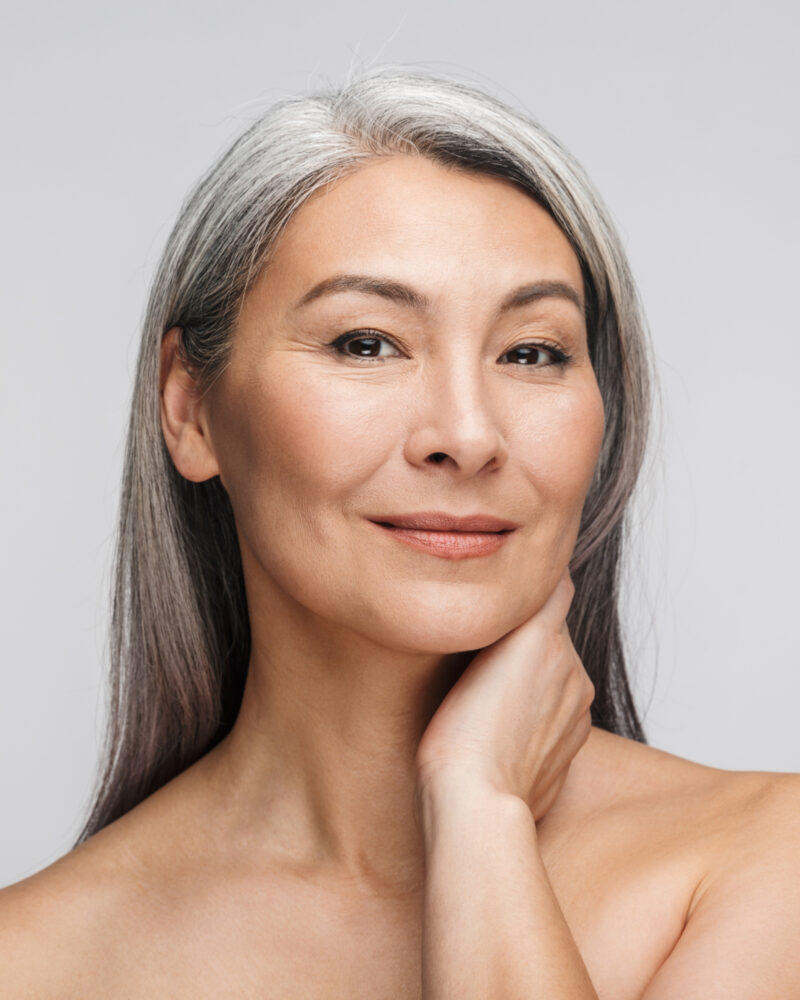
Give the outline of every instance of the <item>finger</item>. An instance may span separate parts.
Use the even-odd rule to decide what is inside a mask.
[[[570,606],[575,589],[569,572],[566,568],[556,586],[551,592],[544,604],[537,612],[489,646],[482,648],[473,662],[481,663],[489,656],[493,656],[501,650],[510,653],[521,643],[526,644],[518,648],[523,651],[536,633],[550,632],[560,636],[565,635],[569,639],[568,631],[566,627],[566,616]]]
[[[563,632],[566,627],[566,619],[575,591],[574,584],[567,567],[543,606],[529,621],[535,620],[556,632]]]

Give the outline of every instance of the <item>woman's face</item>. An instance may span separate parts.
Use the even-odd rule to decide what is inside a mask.
[[[287,601],[319,624],[343,626],[392,649],[446,653],[486,646],[537,611],[558,581],[571,555],[603,433],[603,405],[588,354],[580,265],[566,238],[546,211],[511,183],[440,166],[422,157],[399,156],[375,160],[313,196],[292,216],[269,265],[247,297],[233,340],[231,363],[204,402],[211,446],[236,516],[249,599],[273,612]],[[430,511],[492,515],[519,525],[492,554],[452,559],[408,546],[376,519]]]

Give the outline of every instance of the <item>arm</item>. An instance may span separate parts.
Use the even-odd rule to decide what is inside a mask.
[[[559,585],[543,608],[527,622],[478,653],[435,712],[417,749],[417,806],[427,857],[422,962],[423,1000],[583,1000],[598,997],[550,885],[539,853],[536,825],[558,796],[571,761],[588,736],[590,689],[564,625],[570,588]],[[683,932],[668,958],[653,973],[641,1000],[800,1000],[800,777],[773,775],[762,793],[739,804],[700,839],[716,844],[713,861],[695,892]]]
[[[547,812],[561,790],[572,760],[591,730],[590,706],[595,692],[570,641],[565,619],[574,589],[566,572],[543,607],[529,620],[477,654],[440,705],[424,733],[417,752],[417,808],[426,850],[427,867],[423,924],[423,999],[433,1000],[597,1000],[597,996],[549,882],[538,848],[536,822]]]
[[[459,774],[442,775],[419,790],[420,813],[428,860],[423,931],[423,1000],[550,1000],[598,998],[551,888],[538,851],[535,824],[527,805],[517,798],[496,793]],[[731,844],[721,849],[718,870],[708,874],[696,891],[684,932],[642,995],[640,1000],[800,1000],[800,775],[773,775],[757,794],[739,803],[732,818]]]
[[[597,1000],[597,996],[549,882],[538,848],[535,823],[528,805],[518,797],[500,792],[455,771],[442,772],[419,788],[419,807],[428,864],[425,895],[422,960],[423,1000]]]

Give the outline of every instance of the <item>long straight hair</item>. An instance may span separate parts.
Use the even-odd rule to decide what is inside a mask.
[[[244,298],[265,266],[288,219],[311,194],[376,157],[406,154],[513,182],[549,211],[572,245],[584,273],[590,353],[605,408],[604,438],[570,566],[576,590],[567,621],[573,643],[596,690],[592,722],[610,732],[645,741],[627,680],[618,606],[621,558],[626,535],[626,511],[644,455],[649,416],[650,363],[640,307],[625,255],[608,213],[581,168],[556,139],[532,119],[469,83],[401,67],[387,67],[358,75],[338,88],[278,101],[263,113],[208,170],[185,200],[159,263],[146,310],[126,448],[113,581],[107,728],[95,792],[76,845],[119,817],[205,754],[231,730],[241,702],[250,652],[250,632],[241,562],[231,505],[218,477],[197,484],[183,479],[174,468],[162,435],[159,398],[159,346],[167,329],[181,327],[180,357],[202,387],[209,387],[227,365],[233,330]]]

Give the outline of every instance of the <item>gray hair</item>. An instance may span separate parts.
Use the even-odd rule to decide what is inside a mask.
[[[626,532],[625,512],[643,460],[648,425],[651,370],[641,312],[625,255],[608,213],[580,166],[550,134],[530,118],[470,84],[438,75],[389,67],[364,73],[337,89],[279,100],[254,122],[210,168],[184,202],[157,269],[146,312],[129,427],[114,568],[108,718],[103,758],[94,795],[78,843],[116,819],[203,755],[230,731],[241,701],[250,650],[250,634],[241,564],[231,505],[218,477],[199,484],[184,480],[174,468],[161,432],[159,393],[159,348],[166,330],[179,326],[181,358],[202,387],[209,387],[227,365],[233,331],[244,297],[266,265],[281,231],[298,207],[314,192],[375,157],[405,153],[514,182],[550,212],[570,242],[580,262],[586,291],[590,354],[605,407],[605,434],[571,563],[575,594],[567,621],[574,644],[595,687],[594,724],[640,741],[645,740],[627,680],[618,608],[620,564]]]

